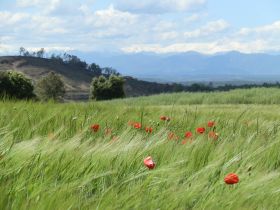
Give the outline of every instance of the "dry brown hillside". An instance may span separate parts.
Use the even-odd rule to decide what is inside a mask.
[[[80,69],[75,69],[68,65],[59,63],[49,59],[31,57],[13,56],[5,56],[0,58],[0,70],[15,70],[23,73],[30,78],[36,82],[39,78],[47,74],[52,71],[53,71],[61,75],[65,83],[67,92],[66,93],[66,99],[71,99],[75,100],[84,99],[88,99],[89,93],[90,82],[91,82],[93,76],[91,72]]]

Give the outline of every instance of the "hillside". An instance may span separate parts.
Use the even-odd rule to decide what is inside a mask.
[[[280,106],[280,89],[259,89],[239,90],[207,94],[203,93],[193,93],[167,94],[130,99],[88,103],[40,103],[29,101],[14,102],[10,101],[0,101],[0,209],[44,209],[49,210],[72,209],[145,209],[149,210],[194,209],[224,210],[229,209],[279,209],[280,203],[280,158],[279,154],[280,140]],[[224,179],[229,173],[235,173],[240,181],[232,186],[225,183]],[[145,166],[143,160],[151,155],[155,167],[150,170]],[[161,116],[169,116],[171,121],[160,120]],[[196,128],[205,128],[204,132],[198,133]],[[94,125],[98,125],[98,129],[90,129]],[[145,127],[150,128],[147,133]],[[191,132],[192,136],[185,136]]]
[[[2,56],[0,59],[0,71],[11,70],[15,70],[23,73],[35,81],[36,81],[41,77],[45,75],[51,71],[53,71],[61,75],[66,85],[66,94],[65,98],[69,100],[87,100],[89,96],[90,83],[94,75],[89,71],[80,68],[76,68],[70,65],[65,64],[54,61],[56,60],[41,58],[34,57],[12,56]],[[124,89],[127,97],[135,96],[148,95],[160,93],[165,92],[172,92],[174,87],[172,85],[149,82],[138,80],[131,77],[125,77],[125,85]]]

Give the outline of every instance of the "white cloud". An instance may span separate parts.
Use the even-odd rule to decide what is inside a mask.
[[[31,0],[17,0],[17,6],[22,7],[40,7],[46,9],[47,11],[51,11],[56,9],[62,1],[62,0]]]
[[[124,12],[117,10],[112,5],[108,8],[109,9],[96,11],[93,15],[88,17],[88,22],[93,24],[93,26],[98,27],[128,27],[131,25],[135,24],[137,20],[137,15],[132,14],[128,12]]]
[[[224,20],[220,19],[220,20],[209,22],[205,25],[200,28],[197,29],[192,31],[186,32],[184,34],[186,38],[194,38],[207,36],[219,32],[223,31],[229,27],[229,24]]]
[[[17,6],[22,7],[29,7],[37,5],[43,3],[41,2],[45,2],[42,0],[17,0]]]
[[[74,16],[77,9],[81,4],[81,3],[76,2],[72,1],[73,2],[69,3],[70,1],[68,0],[17,0],[17,4],[16,2],[17,7],[22,8],[34,8],[38,11],[40,11],[40,14],[44,14],[45,15],[49,14],[56,15],[60,16],[66,14],[70,14],[73,16]],[[88,1],[90,0],[86,0]]]
[[[175,31],[171,31],[169,32],[164,32],[159,34],[158,36],[160,39],[161,40],[171,40],[176,39],[179,35],[179,33]]]
[[[163,0],[159,1],[151,0],[143,0],[139,1],[131,0],[114,0],[115,4],[118,9],[128,11],[143,13],[158,13],[187,11],[201,6],[205,4],[207,0]]]
[[[149,52],[164,53],[177,53],[191,51],[195,51],[200,52],[206,54],[211,54],[219,52],[231,51],[232,50],[249,53],[254,52],[261,52],[265,49],[275,50],[276,48],[271,47],[268,43],[262,40],[258,40],[247,42],[240,42],[233,40],[225,39],[220,41],[206,42],[179,43],[174,44],[165,46],[158,44],[144,44],[134,45],[127,47],[122,48],[122,51],[129,53]]]
[[[27,18],[29,18],[29,14],[23,13],[12,13],[7,11],[1,12],[0,10],[0,28],[8,25],[12,25],[17,24],[21,22],[26,21]]]
[[[267,36],[276,35],[276,34],[280,35],[280,21],[279,21],[274,22],[274,23],[258,27],[252,28],[241,28],[237,34],[241,36],[254,35],[263,35]]]
[[[104,9],[94,10],[93,0],[73,1],[73,5],[66,0],[17,0],[17,6],[14,11],[0,11],[0,28],[1,32],[0,43],[0,51],[17,50],[21,46],[32,49],[35,49],[43,47],[48,50],[63,50],[72,49],[84,51],[115,51],[122,50],[126,52],[142,52],[142,51],[163,53],[168,52],[174,52],[197,51],[205,53],[211,53],[223,51],[237,50],[244,52],[258,52],[274,50],[280,50],[280,21],[258,27],[235,29],[225,20],[219,19],[215,21],[205,22],[208,14],[202,11],[195,13],[191,12],[168,14],[163,12],[186,11],[205,4],[206,0],[163,0],[159,1],[145,0],[141,1],[129,0],[114,0],[115,3],[122,1],[128,3],[127,5],[113,4]],[[127,10],[123,7],[131,5]],[[19,8],[19,6],[32,8]],[[185,31],[187,27],[190,31]],[[154,14],[155,10],[159,13]],[[183,14],[187,17],[182,18]],[[146,12],[150,9],[150,13]]]

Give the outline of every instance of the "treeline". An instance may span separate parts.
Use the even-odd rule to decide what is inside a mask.
[[[273,83],[267,83],[265,82],[261,84],[253,84],[235,85],[228,84],[221,86],[213,87],[213,85],[211,84],[209,85],[197,83],[191,84],[193,85],[186,86],[178,84],[173,84],[174,90],[174,91],[179,92],[185,91],[190,92],[204,92],[223,91],[228,91],[236,89],[246,89],[262,87],[268,88],[273,87],[280,88],[280,84],[279,82]]]
[[[110,75],[114,75],[119,76],[121,75],[118,71],[110,67],[101,67],[98,65],[94,63],[88,64],[87,62],[83,61],[78,57],[67,53],[59,54],[52,53],[49,57],[46,53],[45,49],[43,48],[37,51],[33,51],[33,52],[29,51],[23,47],[20,47],[19,51],[19,55],[22,56],[32,57],[45,58],[50,59],[57,63],[64,64],[76,69],[89,71],[93,73],[93,76],[98,77],[103,75],[108,79]]]

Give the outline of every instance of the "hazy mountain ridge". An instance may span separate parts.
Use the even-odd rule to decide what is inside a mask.
[[[235,51],[210,55],[202,54],[193,51],[185,53],[171,54],[139,53],[131,54],[118,54],[88,53],[74,52],[80,57],[86,60],[86,61],[95,62],[101,65],[105,65],[113,67],[123,74],[141,78],[148,78],[171,82],[204,81],[220,81],[232,79],[235,80],[240,80],[244,79],[249,80],[271,80],[280,79],[280,55],[274,55],[259,53],[246,54]]]

